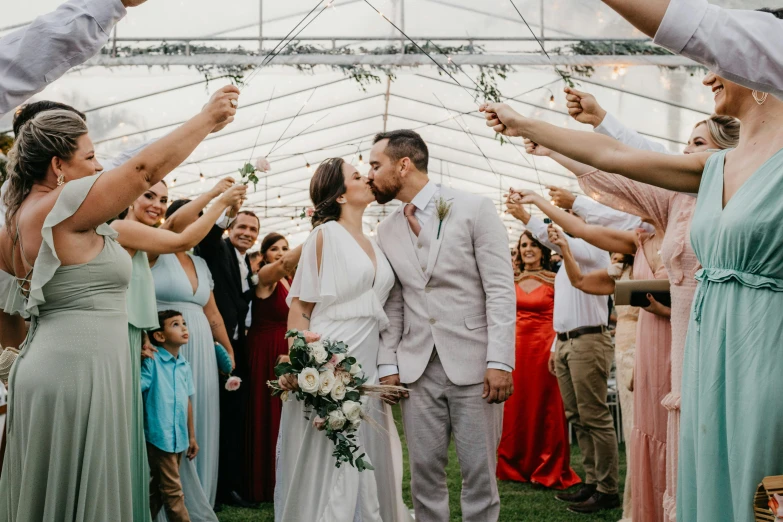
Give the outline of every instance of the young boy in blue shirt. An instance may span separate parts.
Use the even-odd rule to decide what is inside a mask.
[[[164,506],[169,522],[191,522],[185,505],[179,471],[183,451],[191,461],[199,451],[195,436],[192,409],[190,398],[195,393],[190,365],[179,353],[180,348],[188,342],[188,330],[181,313],[169,310],[158,313],[159,328],[150,332],[150,340],[159,348],[152,358],[144,358],[141,370],[141,380],[144,409],[144,426],[149,462],[152,478],[150,485],[150,504],[152,519],[156,517]]]

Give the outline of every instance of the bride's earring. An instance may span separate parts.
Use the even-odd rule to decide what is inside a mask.
[[[64,174],[60,174],[57,179],[57,186],[61,186],[65,184],[65,179]]]
[[[752,90],[752,95],[754,99],[758,105],[762,105],[766,102],[768,95],[766,92],[762,93],[756,90]]]

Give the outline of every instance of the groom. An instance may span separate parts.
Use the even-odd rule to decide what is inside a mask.
[[[376,135],[370,158],[369,182],[380,204],[398,199],[404,204],[377,227],[377,242],[394,269],[397,278],[385,309],[391,324],[383,334],[378,360],[381,383],[408,386],[410,393],[402,403],[403,420],[410,458],[413,499],[417,522],[445,522],[450,520],[446,474],[449,440],[454,436],[463,479],[461,502],[464,522],[489,522],[498,520],[500,503],[495,475],[497,449],[501,435],[503,403],[513,392],[512,372],[515,356],[515,290],[506,231],[491,200],[437,185],[428,179],[428,147],[416,131],[400,130]]]

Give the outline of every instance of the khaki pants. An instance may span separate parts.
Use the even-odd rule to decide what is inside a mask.
[[[595,484],[600,493],[614,494],[618,492],[619,468],[618,445],[613,420],[607,402],[607,381],[611,368],[613,356],[613,347],[609,333],[584,335],[564,342],[558,339],[555,367],[567,419],[574,427],[581,452],[586,475],[585,484]]]
[[[190,517],[185,505],[179,471],[182,453],[171,453],[165,452],[153,445],[147,443],[148,458],[152,479],[150,483],[150,507],[152,519],[156,519],[161,507],[165,507],[166,514],[169,522],[190,522]]]

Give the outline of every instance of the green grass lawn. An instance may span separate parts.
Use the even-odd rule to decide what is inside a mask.
[[[554,499],[555,491],[534,488],[527,484],[503,481],[499,483],[501,502],[500,522],[561,522],[616,521],[620,519],[622,514],[619,509],[592,516],[575,514],[566,510],[566,505]],[[263,504],[260,509],[252,510],[225,507],[218,517],[221,522],[274,522],[274,513],[272,504]],[[456,453],[452,442],[449,454],[449,463],[447,469],[451,514],[451,521],[461,521],[460,497],[461,479]],[[407,505],[412,506],[410,484],[410,473],[407,461],[407,449],[403,435],[399,409],[394,408],[394,416],[402,439],[405,464],[403,483],[403,496]],[[577,473],[583,477],[582,459],[578,448],[575,444],[572,448],[572,466]],[[622,446],[620,452],[621,492],[625,479],[625,452]]]

